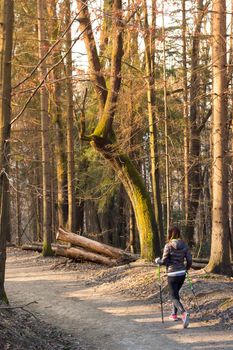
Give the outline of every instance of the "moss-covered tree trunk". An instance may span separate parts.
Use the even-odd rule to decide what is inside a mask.
[[[141,176],[132,162],[127,155],[113,155],[112,146],[107,145],[103,147],[103,143],[99,148],[99,140],[96,136],[91,143],[103,156],[106,160],[107,159],[121,181],[129,197],[133,207],[137,226],[139,234],[141,257],[149,260],[153,260],[154,254],[159,255],[160,253],[160,245],[156,242],[155,237],[158,237],[157,227],[149,194],[146,189]]]
[[[131,201],[129,204],[129,246],[130,252],[136,254],[137,252],[136,232],[135,229],[135,215],[132,206]]]
[[[154,257],[154,253],[160,254],[159,242],[154,239],[158,236],[157,227],[149,196],[141,177],[127,155],[119,154],[117,148],[114,147],[115,141],[115,137],[113,127],[113,121],[117,105],[118,94],[120,90],[121,82],[121,65],[123,53],[123,37],[122,4],[121,0],[114,0],[112,3],[112,44],[111,69],[109,85],[107,90],[105,80],[103,76],[92,30],[90,18],[86,1],[77,0],[78,9],[80,13],[79,19],[80,23],[80,30],[85,31],[84,38],[92,77],[99,102],[99,109],[100,117],[97,125],[93,133],[89,138],[93,147],[104,157],[116,172],[122,183],[131,201],[134,210],[140,238],[141,252],[142,257],[150,260]]]
[[[5,274],[6,248],[6,239],[9,232],[9,224],[10,220],[9,215],[9,182],[7,177],[9,170],[9,157],[10,147],[9,143],[10,135],[11,97],[11,67],[12,45],[13,19],[14,15],[13,4],[13,0],[1,0],[0,3],[0,302],[8,302],[4,288]]]

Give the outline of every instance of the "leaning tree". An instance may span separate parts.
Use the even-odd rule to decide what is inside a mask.
[[[80,30],[83,35],[89,62],[89,66],[96,93],[98,99],[99,111],[98,121],[93,133],[86,138],[97,151],[106,159],[108,163],[115,171],[123,185],[131,201],[134,211],[139,234],[141,250],[141,257],[151,260],[155,254],[160,254],[160,245],[157,227],[149,195],[138,171],[128,155],[119,152],[117,142],[116,133],[113,127],[113,123],[116,112],[119,92],[121,85],[121,69],[123,53],[123,34],[125,23],[128,21],[122,17],[122,0],[114,0],[112,3],[111,15],[112,19],[111,37],[110,41],[111,47],[111,69],[109,81],[107,83],[102,71],[99,57],[91,24],[91,20],[88,8],[88,1],[77,0],[77,4],[79,15]]]

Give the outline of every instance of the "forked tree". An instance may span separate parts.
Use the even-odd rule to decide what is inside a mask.
[[[106,159],[108,163],[115,171],[123,185],[131,201],[134,211],[140,239],[141,253],[141,257],[151,260],[155,254],[160,254],[160,247],[157,227],[149,195],[147,191],[140,175],[133,163],[127,155],[119,152],[116,141],[116,136],[113,127],[113,122],[117,107],[118,96],[121,85],[121,69],[123,53],[123,41],[124,21],[122,17],[122,0],[114,0],[112,3],[112,12],[111,10],[112,22],[111,43],[112,47],[111,54],[111,67],[110,78],[107,86],[106,81],[103,75],[91,24],[91,21],[88,9],[88,1],[77,0],[78,11],[80,12],[79,18],[80,26],[80,31],[84,33],[84,40],[89,62],[89,67],[99,103],[99,116],[97,124],[92,134],[87,138],[95,149]]]

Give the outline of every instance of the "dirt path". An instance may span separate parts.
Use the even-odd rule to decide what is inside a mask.
[[[183,330],[180,322],[172,323],[165,319],[165,325],[160,320],[159,305],[153,304],[149,305],[137,300],[130,300],[118,295],[105,295],[103,290],[87,286],[85,273],[57,271],[52,271],[50,264],[37,265],[33,255],[15,257],[9,254],[7,262],[6,285],[7,294],[12,304],[24,304],[35,300],[39,303],[30,305],[30,311],[47,322],[52,324],[68,332],[79,339],[85,350],[155,350],[159,349],[170,350],[229,349],[233,349],[233,332],[219,330],[214,325],[197,323],[193,319],[189,329]],[[169,313],[165,311],[166,316]]]

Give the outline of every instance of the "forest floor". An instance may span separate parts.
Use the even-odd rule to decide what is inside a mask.
[[[165,275],[163,279],[164,315],[165,323],[161,324],[158,282],[156,278],[156,269],[150,264],[138,261],[129,265],[111,268],[89,263],[76,263],[63,257],[44,258],[38,253],[24,251],[9,247],[7,257],[6,282],[6,290],[11,309],[4,309],[0,305],[0,350],[7,350],[153,350],[162,349],[166,350],[233,349],[233,279],[214,275],[207,275],[203,270],[190,272],[200,309],[199,311],[187,282],[182,289],[182,300],[191,313],[191,319],[190,328],[183,330],[181,321],[177,322],[169,321],[170,304]]]

